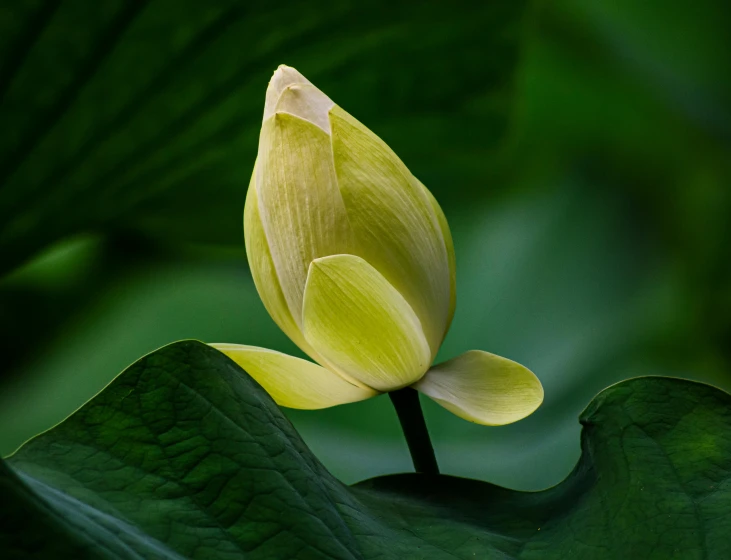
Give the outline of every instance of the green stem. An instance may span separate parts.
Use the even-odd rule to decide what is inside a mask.
[[[412,459],[416,472],[428,474],[440,474],[434,451],[426,425],[420,403],[418,391],[408,387],[388,393],[390,397],[398,416]]]

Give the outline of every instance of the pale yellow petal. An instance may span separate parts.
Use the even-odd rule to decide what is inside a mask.
[[[262,127],[257,164],[256,185],[259,213],[281,289],[295,323],[301,327],[302,302],[309,265],[314,259],[328,255],[352,252],[353,239],[343,201],[336,184],[329,135],[314,124],[287,113],[275,113]]]
[[[315,260],[310,267],[303,310],[305,338],[327,362],[345,374],[369,386],[381,391],[393,390],[410,384],[419,379],[430,365],[431,353],[418,318],[402,295],[375,269],[362,258],[351,255],[337,255]]]
[[[275,111],[289,113],[315,124],[329,134],[330,130],[329,118],[328,114],[334,103],[323,93],[319,89],[312,85],[306,84],[293,84],[286,87],[281,93],[277,102]]]
[[[276,110],[276,106],[283,91],[288,87],[295,84],[311,85],[311,82],[295,69],[285,65],[280,65],[272,76],[266,91],[263,121],[271,117]]]
[[[450,312],[450,268],[448,255],[440,224],[429,197],[421,185],[386,144],[346,112],[336,106],[330,111],[334,161],[338,182],[351,226],[358,244],[358,253],[380,272],[407,300],[420,320],[434,357],[442,341]]]
[[[304,409],[320,409],[342,404],[360,401],[374,396],[379,393],[370,389],[355,386],[349,383],[336,374],[318,365],[302,359],[271,350],[257,347],[233,344],[210,344],[215,348],[227,355],[260,384],[279,405],[291,408]]]
[[[473,422],[486,425],[502,425],[515,422],[529,415],[536,410],[543,400],[543,389],[540,382],[532,372],[520,364],[499,356],[478,350],[473,350],[431,368],[421,380],[414,384],[414,388],[427,395],[458,416]]]
[[[446,336],[452,321],[456,307],[456,260],[453,240],[449,226],[445,215],[436,199],[428,189],[424,185],[419,182],[427,195],[431,203],[441,229],[447,253],[450,276],[450,301],[448,317],[444,332],[444,336]]]
[[[244,233],[247,257],[255,286],[263,303],[269,314],[275,322],[293,342],[314,359],[318,359],[315,352],[306,341],[298,325],[294,320],[283,294],[271,256],[268,244],[259,213],[258,196],[254,184],[254,177],[256,173],[256,164],[247,193],[244,214]]]

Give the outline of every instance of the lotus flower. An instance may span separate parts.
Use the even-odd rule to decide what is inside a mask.
[[[294,68],[279,66],[268,85],[257,156],[245,204],[244,225],[247,256],[258,292],[273,321],[316,363],[263,348],[232,344],[213,344],[242,367],[283,407],[318,409],[362,400],[410,385],[462,418],[485,425],[500,425],[516,421],[535,411],[543,399],[542,385],[531,371],[512,361],[477,349],[435,366],[431,366],[450,325],[455,309],[455,256],[448,222],[434,197],[380,138],[334,103]]]

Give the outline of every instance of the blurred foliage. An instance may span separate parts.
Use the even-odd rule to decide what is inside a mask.
[[[2,267],[14,266],[54,239],[90,229],[131,228],[178,241],[210,241],[240,244],[240,213],[229,211],[237,204],[242,207],[258,136],[264,88],[272,71],[283,60],[297,67],[334,98],[347,100],[349,112],[384,126],[384,137],[392,141],[387,129],[399,120],[398,135],[404,142],[418,135],[423,145],[411,147],[424,159],[460,151],[460,143],[444,143],[445,134],[458,130],[490,147],[506,127],[523,2],[499,2],[472,9],[469,20],[459,11],[444,13],[439,3],[427,2],[414,12],[409,3],[382,2],[381,7],[348,1],[325,3],[320,10],[299,2],[262,3],[222,0],[213,3],[172,0],[145,2],[104,1],[91,6],[84,0],[49,2],[39,8],[34,2],[16,0],[3,5],[4,62],[0,90],[3,102],[0,113],[5,133],[0,141],[0,208]]]
[[[520,2],[444,3],[322,3],[318,9],[292,2],[86,2],[4,2],[0,7],[0,262],[7,275],[0,282],[0,314],[5,365],[0,378],[0,453],[8,453],[28,437],[53,425],[102,388],[125,366],[161,345],[181,338],[246,343],[297,353],[265,313],[246,270],[240,216],[254,157],[266,80],[280,62],[293,65],[390,144],[440,201],[453,229],[458,263],[458,309],[440,359],[477,347],[510,357],[532,368],[545,384],[546,403],[535,415],[515,425],[492,429],[472,425],[424,402],[443,471],[524,489],[545,487],[564,478],[579,456],[577,415],[599,389],[624,378],[655,373],[700,379],[731,389],[731,265],[728,248],[731,207],[731,34],[731,10],[722,0],[667,0],[595,2],[560,0],[527,6]],[[286,412],[317,456],[345,482],[410,468],[409,459],[388,399],[379,399],[317,412]]]

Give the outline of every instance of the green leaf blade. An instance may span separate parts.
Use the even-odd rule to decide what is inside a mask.
[[[163,348],[135,363],[94,399],[60,425],[26,443],[0,471],[0,543],[17,558],[31,558],[40,540],[93,557],[136,558],[498,558],[505,559],[722,558],[731,547],[731,396],[712,387],[679,379],[639,378],[623,382],[600,393],[582,415],[582,459],[564,482],[543,492],[519,492],[468,479],[412,474],[379,477],[348,488],[332,477],[311,454],[266,393],[227,357],[202,343],[183,341]],[[71,551],[67,557],[84,557]]]
[[[482,538],[490,541],[510,558],[532,559],[593,558],[722,558],[731,547],[731,504],[729,500],[731,477],[731,396],[715,388],[680,379],[648,377],[621,382],[598,395],[582,415],[582,459],[568,478],[559,485],[538,493],[517,492],[475,481],[444,477],[438,486],[418,474],[376,478],[359,484],[356,488],[382,495],[382,503],[397,499],[413,511],[414,502],[422,508],[411,516],[399,511],[400,520],[414,532],[436,519],[462,519],[475,535],[488,528]],[[454,542],[467,542],[468,533],[451,536]]]
[[[57,488],[109,516],[126,518],[186,557],[297,557],[301,550],[320,550],[326,556],[348,558],[338,543],[345,529],[336,515],[328,510],[328,489],[319,487],[333,479],[319,476],[322,467],[311,456],[268,396],[228,358],[201,343],[183,342],[165,348],[137,362],[77,414],[45,434],[30,441],[11,460],[12,467],[32,478],[35,483]]]

